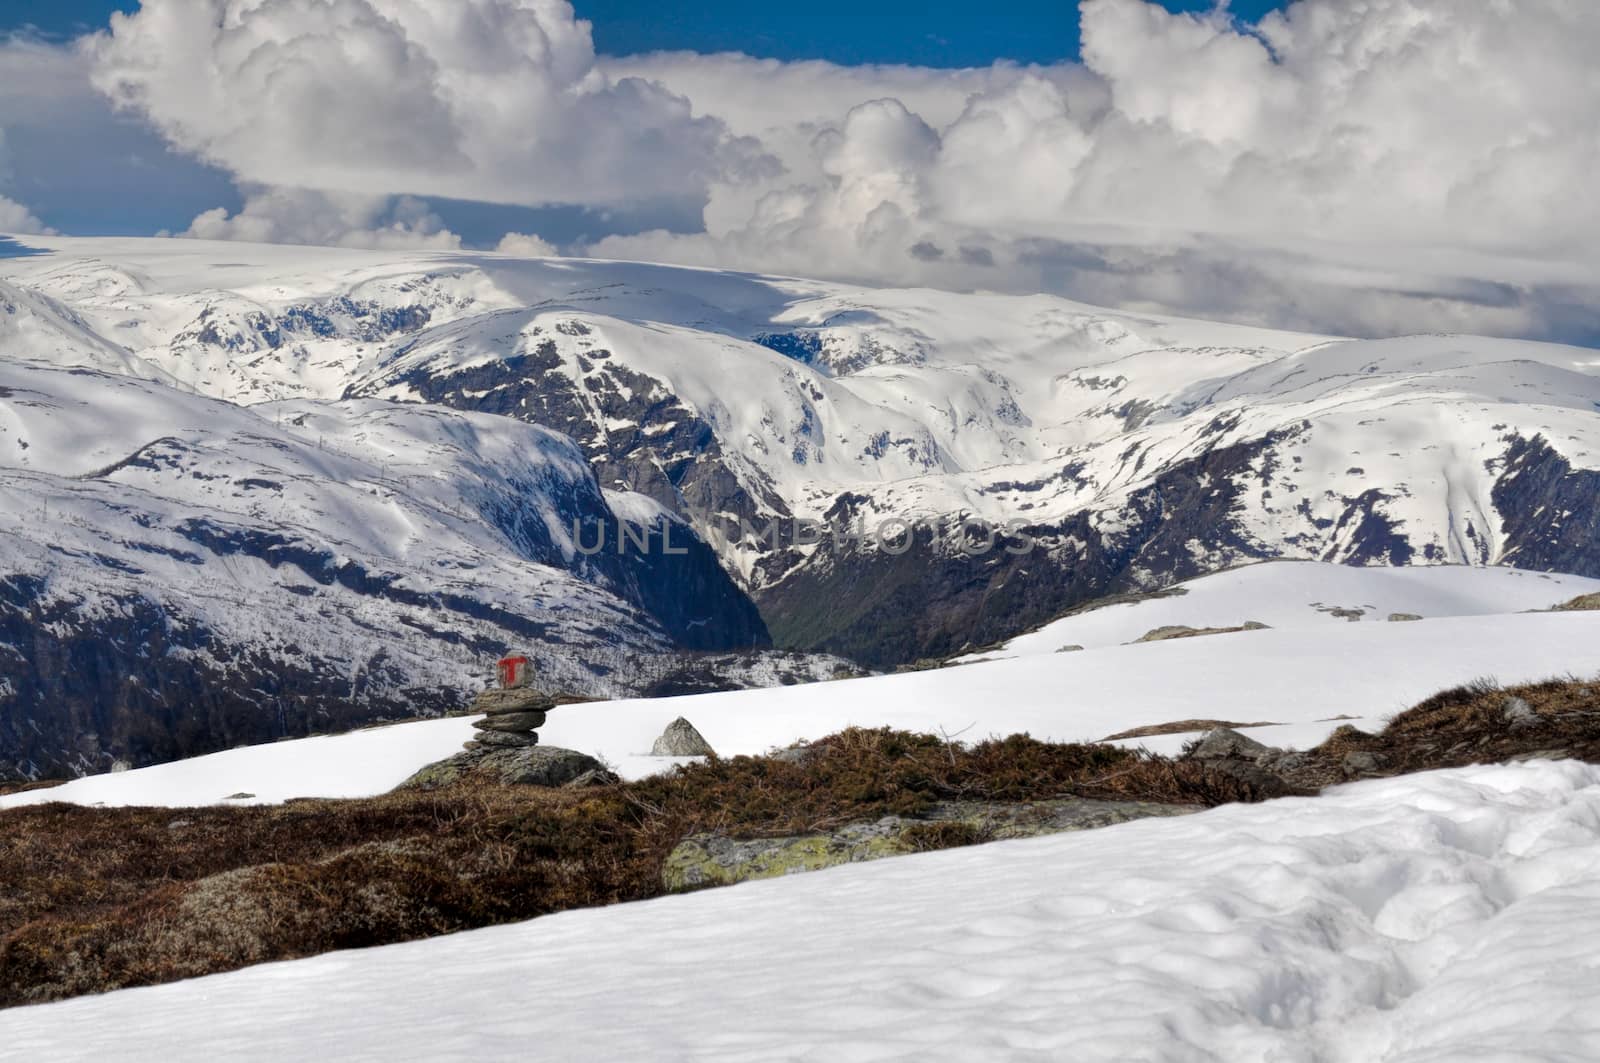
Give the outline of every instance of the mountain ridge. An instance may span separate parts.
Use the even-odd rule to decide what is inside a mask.
[[[1506,564],[1600,576],[1600,356],[1583,348],[1452,335],[1350,340],[1091,307],[1060,298],[885,289],[650,264],[436,252],[366,252],[169,240],[28,239],[42,253],[0,261],[0,351],[78,383],[104,373],[257,418],[202,456],[160,417],[56,473],[100,476],[122,492],[154,478],[193,500],[210,464],[283,433],[339,500],[362,483],[373,526],[399,529],[420,500],[428,538],[457,542],[462,502],[421,469],[447,451],[443,481],[480,482],[517,456],[503,441],[492,460],[471,455],[498,433],[555,431],[567,476],[501,484],[493,504],[468,506],[504,551],[569,568],[613,596],[588,622],[647,652],[776,644],[888,667],[1000,642],[1095,597],[1150,589],[1248,561],[1285,556],[1357,564]],[[625,564],[556,548],[576,520],[607,520],[608,498],[688,537],[688,562],[646,548]],[[285,477],[238,469],[231,480],[260,555],[289,549],[274,541]],[[43,481],[16,479],[39,460],[0,435],[0,458],[22,514],[55,504]],[[230,539],[202,522],[161,548],[220,557]],[[992,527],[1032,548],[971,550]],[[552,616],[547,604],[522,599],[504,617]],[[695,642],[712,613],[722,618],[722,637]],[[87,573],[97,564],[90,537],[78,552]],[[924,521],[906,540],[876,533]],[[448,424],[466,443],[427,435]],[[96,412],[74,422],[93,440]],[[416,625],[387,629],[403,643]],[[366,455],[351,466],[336,448]]]

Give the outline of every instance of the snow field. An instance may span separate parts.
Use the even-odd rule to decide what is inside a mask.
[[[541,742],[599,755],[628,779],[658,772],[673,763],[647,755],[654,740],[677,715],[687,716],[721,755],[757,754],[853,726],[886,726],[971,740],[1024,732],[1046,740],[1095,741],[1131,728],[1188,719],[1220,719],[1278,724],[1248,732],[1267,744],[1307,748],[1343,723],[1379,730],[1387,717],[1442,689],[1483,676],[1514,684],[1568,674],[1600,676],[1600,612],[1442,618],[1410,623],[1338,623],[1309,628],[1244,632],[1060,654],[1039,654],[933,670],[833,682],[672,698],[598,702],[555,709],[540,732]],[[396,725],[340,737],[289,741],[68,783],[62,787],[0,797],[0,809],[52,800],[113,804],[198,805],[242,791],[277,800],[292,796],[360,796],[385,792],[427,763],[450,756],[471,733],[467,719]],[[1121,744],[1174,753],[1193,733],[1126,740]]]

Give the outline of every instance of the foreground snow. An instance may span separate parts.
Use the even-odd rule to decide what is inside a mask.
[[[1057,741],[1094,741],[1131,728],[1196,718],[1275,723],[1249,732],[1264,743],[1306,748],[1343,723],[1379,730],[1387,717],[1446,687],[1483,676],[1514,684],[1565,674],[1600,674],[1600,612],[1451,617],[1408,623],[1337,623],[1310,628],[1254,631],[1067,653],[1036,654],[936,670],[836,682],[666,699],[612,701],[556,709],[540,732],[542,742],[600,755],[628,779],[660,771],[676,762],[647,755],[655,739],[677,715],[687,716],[722,755],[757,754],[853,726],[883,726],[976,739],[1022,732]],[[292,796],[355,797],[385,792],[425,764],[453,754],[471,733],[469,720],[455,719],[376,729],[347,736],[284,742],[113,775],[85,778],[57,788],[1,797],[0,808],[59,799],[83,803],[185,805],[210,804],[242,791],[274,802]],[[1170,753],[1193,734],[1171,734],[1126,741]]]
[[[1304,1061],[1581,1060],[1600,1058],[1600,971],[1591,944],[1600,932],[1600,766],[1537,762],[1357,784],[1321,796],[859,865],[639,904],[581,911],[423,942],[327,956],[0,1014],[0,1042],[19,1058],[210,1060],[471,1058],[628,1059],[995,1059]]]

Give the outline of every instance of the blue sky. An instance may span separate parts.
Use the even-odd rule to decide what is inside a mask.
[[[801,4],[752,3],[748,0],[704,0],[666,4],[644,0],[577,0],[577,13],[593,22],[597,49],[604,54],[623,55],[657,50],[734,51],[778,59],[825,59],[844,64],[897,63],[946,67],[986,65],[998,59],[1048,63],[1076,57],[1078,50],[1077,4],[1072,0],[989,0],[981,5],[965,0],[813,0]],[[51,36],[72,36],[105,24],[113,10],[137,7],[131,0],[5,0],[0,7],[0,27],[12,30],[28,24]],[[1250,21],[1285,5],[1288,0],[1234,0],[1230,9]],[[1214,0],[1162,0],[1172,10],[1207,10]]]

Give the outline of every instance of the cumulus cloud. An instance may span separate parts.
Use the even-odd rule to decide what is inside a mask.
[[[19,235],[47,235],[55,233],[22,205],[0,194],[0,233]]]
[[[137,13],[112,15],[110,29],[85,41],[96,85],[123,108],[145,115],[175,144],[256,184],[365,194],[400,193],[530,205],[561,203],[605,204],[702,196],[710,182],[762,163],[750,146],[730,137],[716,119],[693,116],[687,101],[639,78],[610,78],[596,67],[588,23],[577,20],[566,0],[461,0],[446,4],[409,0],[144,0]]]
[[[937,118],[893,98],[859,103],[829,125],[815,119],[803,164],[784,151],[785,179],[713,194],[704,234],[649,233],[603,239],[594,252],[909,283],[1058,290],[1115,301],[1362,331],[1453,326],[1535,334],[1554,327],[1595,335],[1596,315],[1550,314],[1551,301],[1597,281],[1593,248],[1600,239],[1600,201],[1586,192],[1600,152],[1600,85],[1588,73],[1600,38],[1600,9],[1554,0],[1462,5],[1454,0],[1303,0],[1253,26],[1240,26],[1225,13],[1174,14],[1147,0],[1083,0],[1083,66],[1073,75],[1011,67],[967,96],[958,112],[922,78],[901,75]],[[1449,251],[1445,261],[1402,276],[1393,265],[1418,248]],[[1464,272],[1469,255],[1481,278],[1506,281],[1512,296],[1484,301]],[[724,62],[724,70],[765,84],[772,71]],[[726,87],[704,100],[746,100],[751,90]],[[661,76],[688,82],[667,63]]]
[[[501,253],[526,258],[555,256],[559,250],[552,244],[536,235],[520,233],[508,233],[500,241],[495,250]]]
[[[1219,11],[1176,15],[1150,0],[1082,0],[1083,62],[952,71],[668,53],[622,59],[595,56],[586,24],[561,0],[149,0],[79,48],[95,84],[126,113],[145,116],[172,145],[225,169],[249,190],[242,209],[201,214],[191,234],[311,242],[448,246],[456,237],[411,195],[608,210],[671,201],[673,209],[629,211],[660,218],[700,213],[703,231],[616,231],[577,248],[590,253],[898,284],[1057,291],[1090,300],[1350,333],[1442,328],[1600,339],[1600,201],[1588,191],[1600,154],[1600,83],[1589,74],[1600,39],[1600,7],[1563,0],[1304,0],[1248,26]],[[507,253],[549,254],[546,242],[508,233]]]
[[[276,188],[254,190],[237,214],[218,207],[198,215],[183,236],[198,239],[382,249],[451,250],[461,248],[461,238],[448,230],[424,202],[411,197],[395,197]]]

